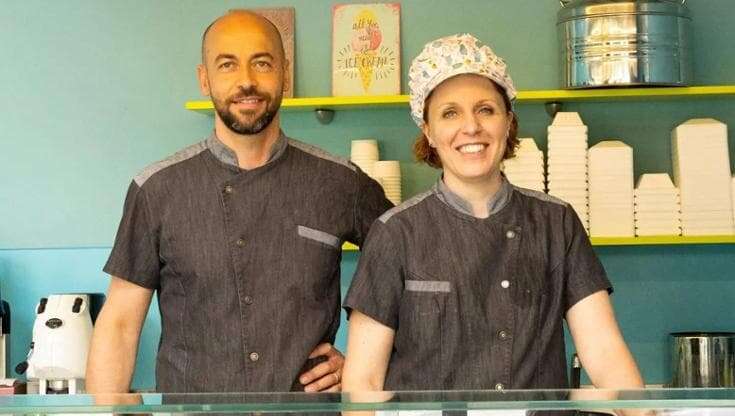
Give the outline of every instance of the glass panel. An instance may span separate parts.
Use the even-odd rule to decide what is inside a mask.
[[[266,413],[283,412],[313,413],[380,410],[385,411],[400,411],[403,416],[423,416],[426,412],[406,412],[411,411],[432,411],[439,416],[441,411],[469,411],[469,416],[498,415],[481,411],[500,410],[502,415],[525,415],[527,412],[509,412],[514,410],[545,411],[540,413],[532,412],[527,414],[561,415],[570,413],[562,410],[600,411],[606,409],[657,409],[656,414],[682,416],[735,414],[735,389],[655,389],[626,391],[581,389],[577,390],[435,391],[425,392],[318,393],[242,393],[166,394],[86,395],[21,395],[0,397],[0,414],[15,413],[199,413],[203,412],[232,413]],[[399,416],[393,412],[381,412],[381,416]]]

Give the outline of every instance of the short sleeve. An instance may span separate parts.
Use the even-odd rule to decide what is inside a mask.
[[[344,307],[349,317],[352,310],[356,310],[393,329],[397,329],[400,304],[404,286],[404,269],[403,261],[404,257],[398,240],[389,231],[389,227],[380,221],[376,221],[371,230],[361,253],[356,272],[344,303]]]
[[[560,263],[561,270],[565,284],[564,296],[565,310],[567,310],[586,297],[602,290],[612,293],[613,288],[601,263],[593,250],[588,236],[580,220],[572,208],[567,205],[564,221],[564,233],[567,238],[568,243],[564,259]]]
[[[157,234],[152,230],[147,200],[144,191],[133,181],[128,190],[124,205],[123,214],[113,248],[106,264],[103,269],[106,273],[126,280],[143,287],[151,289],[159,288],[160,270],[161,266],[159,258],[159,244]]]
[[[386,197],[383,189],[381,185],[358,168],[356,172],[356,180],[357,186],[355,198],[354,219],[354,226],[352,242],[362,247],[371,227],[377,218],[394,206]]]

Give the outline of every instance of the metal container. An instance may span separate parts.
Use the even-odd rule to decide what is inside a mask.
[[[671,334],[673,338],[673,353],[672,357],[673,373],[672,387],[735,387],[735,332],[680,332]]]
[[[685,0],[561,0],[562,8],[558,11],[557,26],[561,49],[561,58],[564,88],[579,88],[625,86],[686,86],[693,82],[691,63],[691,46],[689,38],[691,15],[685,5]]]

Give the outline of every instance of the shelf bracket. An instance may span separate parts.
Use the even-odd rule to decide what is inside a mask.
[[[554,101],[552,102],[546,102],[545,105],[545,109],[548,115],[553,119],[556,115],[556,113],[563,110],[563,102]]]
[[[320,124],[326,125],[329,124],[333,121],[335,113],[334,110],[328,109],[315,109],[314,111],[316,119],[318,120]]]

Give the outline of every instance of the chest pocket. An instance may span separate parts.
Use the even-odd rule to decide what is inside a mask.
[[[337,272],[341,256],[341,242],[339,238],[331,234],[314,228],[297,225],[296,252],[298,256],[299,272],[303,278],[305,300],[319,302],[338,296],[339,291],[331,290],[334,285],[338,285],[339,276]]]
[[[447,324],[446,313],[454,288],[450,281],[427,280],[410,273],[405,283],[399,316],[399,329],[400,339],[396,339],[396,347],[411,357],[409,360],[413,361],[413,368],[422,368],[420,380],[414,380],[418,386],[435,386],[438,378],[444,373],[444,334]],[[420,376],[416,374],[410,377]]]

